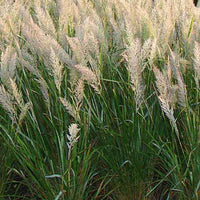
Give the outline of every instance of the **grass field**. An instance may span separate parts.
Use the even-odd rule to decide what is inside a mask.
[[[200,194],[200,8],[195,7],[192,0],[39,0],[0,0],[0,200],[200,200]]]

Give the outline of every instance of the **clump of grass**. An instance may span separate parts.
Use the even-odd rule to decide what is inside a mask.
[[[73,200],[86,199],[199,199],[200,191],[200,145],[200,106],[199,84],[200,74],[200,33],[200,21],[199,8],[194,7],[192,0],[188,2],[182,0],[174,1],[148,1],[139,0],[125,1],[67,0],[47,1],[39,0],[27,1],[23,0],[15,1],[10,0],[0,2],[0,108],[1,113],[0,122],[0,149],[2,153],[0,157],[0,198],[5,199],[69,199]]]

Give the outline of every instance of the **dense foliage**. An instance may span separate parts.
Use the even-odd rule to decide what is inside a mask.
[[[200,196],[200,62],[200,8],[195,7],[192,0],[170,0],[164,1],[154,0],[12,0],[0,0],[0,136],[0,199],[5,200],[11,199],[80,200],[100,199],[115,200],[165,200],[169,199],[180,200],[198,200]]]

